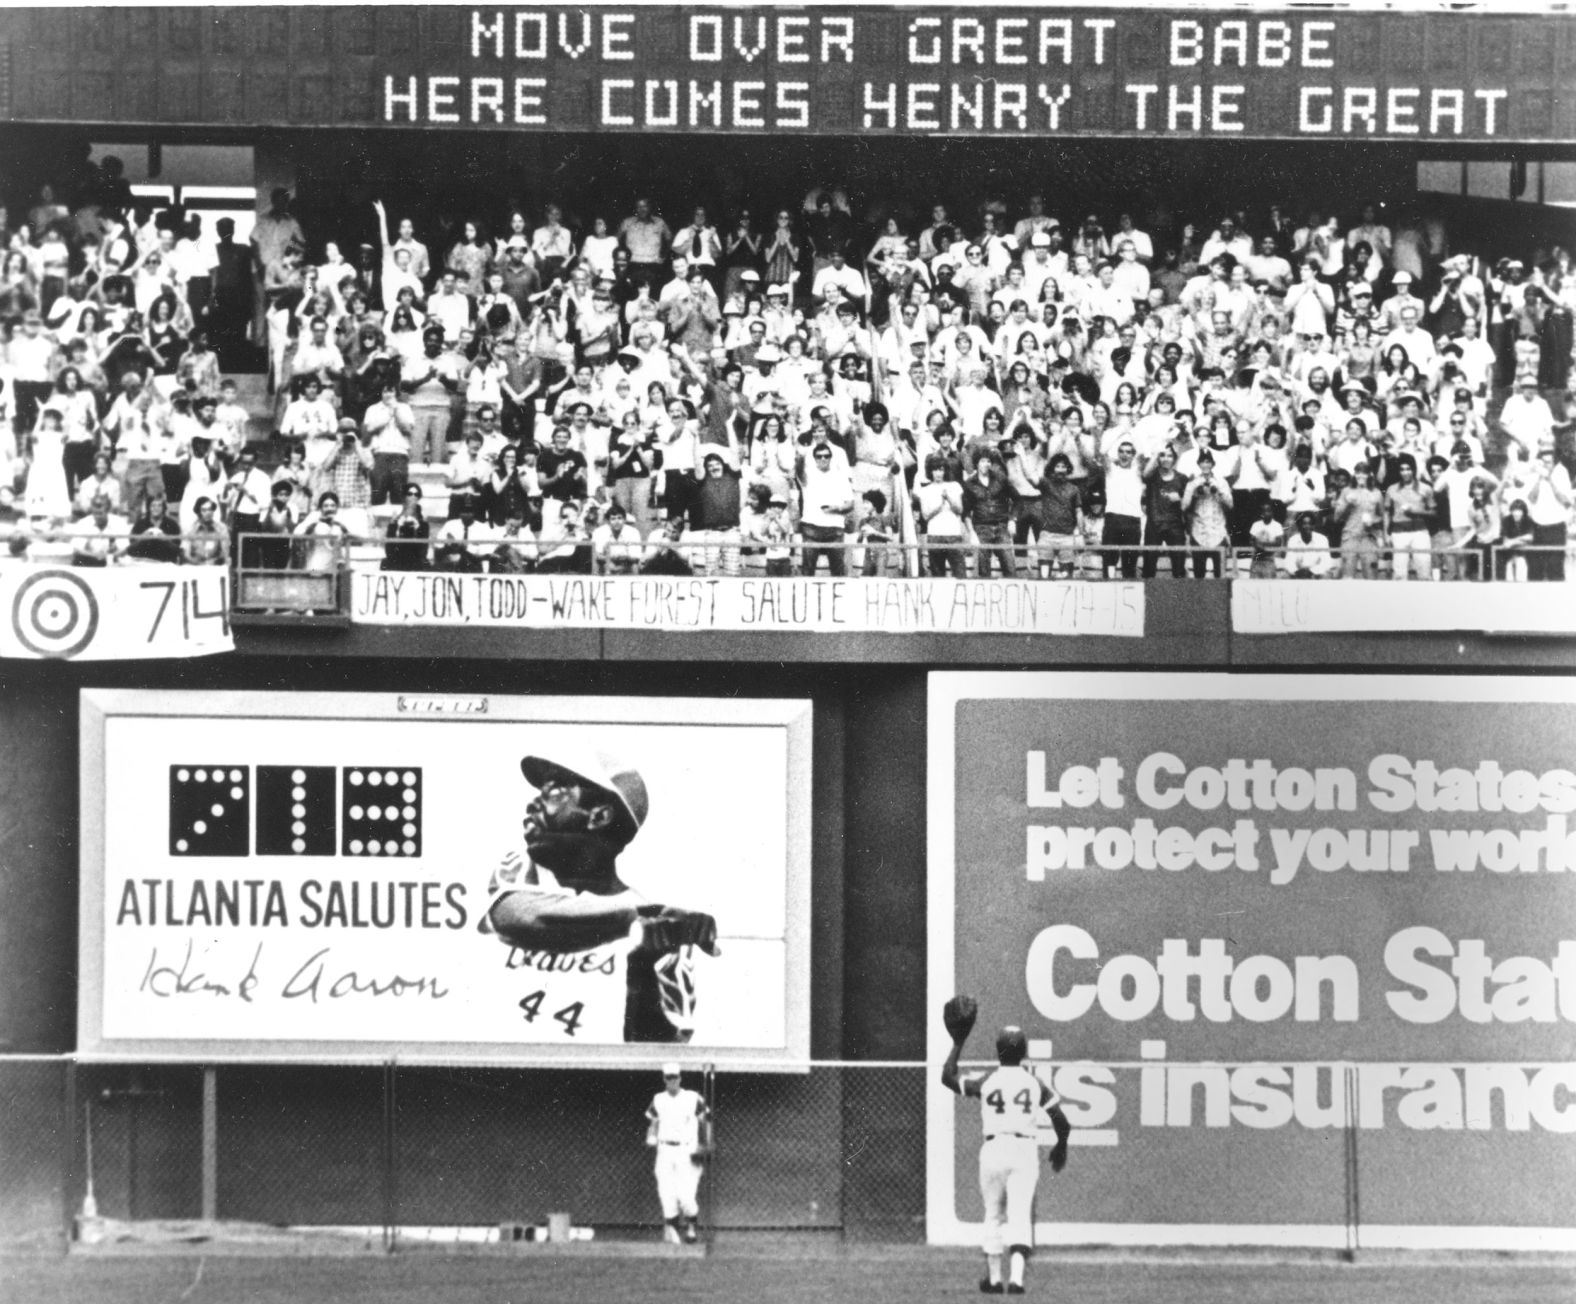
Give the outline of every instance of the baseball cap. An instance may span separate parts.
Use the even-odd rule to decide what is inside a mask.
[[[785,506],[785,508],[788,504],[786,496],[780,492],[774,492],[769,496],[768,505]]]
[[[680,1065],[676,1062],[665,1062],[661,1067],[661,1072],[663,1077],[674,1077],[681,1076],[681,1070]]]
[[[1034,234],[1031,238],[1030,243],[1032,247],[1039,248],[1048,248],[1051,243],[1049,235],[1042,231]]]
[[[643,778],[632,766],[605,753],[593,751],[579,752],[563,751],[564,761],[529,754],[520,761],[521,772],[527,781],[539,789],[552,780],[588,784],[604,791],[615,798],[620,808],[627,838],[632,838],[644,824],[649,810],[649,798]]]
[[[1410,284],[1414,279],[1412,274],[1404,270],[1393,273],[1392,280],[1392,284]]]
[[[338,430],[342,433],[353,433],[359,430],[358,423],[352,418],[345,417],[341,419],[338,424]]]

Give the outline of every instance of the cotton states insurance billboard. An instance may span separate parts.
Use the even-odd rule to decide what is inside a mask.
[[[1039,1070],[1054,1086],[1076,1128],[1068,1172],[1040,1188],[1039,1212],[1056,1239],[1336,1244],[1360,1216],[1364,1244],[1548,1248],[1570,1237],[1576,1119],[1576,688],[1552,680],[1098,675],[934,675],[931,689],[930,992],[933,1010],[955,989],[978,995],[986,1023],[1022,1022]],[[931,1231],[938,1240],[962,1237],[979,1215],[972,1174],[979,1121],[938,1088],[931,1105]],[[937,1059],[946,1049],[938,1019],[930,1035]]]

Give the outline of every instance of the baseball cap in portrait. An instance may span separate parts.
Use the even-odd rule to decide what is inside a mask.
[[[629,764],[604,752],[578,749],[557,749],[551,757],[528,755],[521,759],[520,768],[527,781],[537,788],[554,779],[567,779],[593,785],[616,798],[628,823],[631,836],[643,826],[649,811],[649,797],[643,777]]]

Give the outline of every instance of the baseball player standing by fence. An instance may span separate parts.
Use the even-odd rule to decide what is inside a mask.
[[[711,1119],[705,1100],[698,1092],[682,1087],[680,1065],[670,1062],[662,1066],[664,1089],[654,1096],[646,1112],[648,1123],[645,1143],[655,1149],[655,1179],[666,1227],[665,1239],[672,1243],[697,1241],[698,1206],[696,1197],[703,1164],[712,1149]]]
[[[963,1097],[980,1100],[983,1138],[979,1156],[979,1183],[984,1206],[984,1248],[988,1271],[979,1288],[986,1294],[1023,1294],[1026,1261],[1031,1251],[1033,1201],[1039,1175],[1039,1128],[1047,1116],[1058,1138],[1048,1157],[1053,1173],[1064,1169],[1071,1127],[1050,1087],[1022,1065],[1029,1048],[1023,1029],[1009,1024],[997,1036],[998,1067],[988,1073],[959,1074],[960,1053],[977,1017],[977,1003],[968,996],[955,996],[944,1006],[943,1019],[953,1043],[940,1077],[944,1086]],[[1007,1282],[1003,1284],[1002,1261],[1004,1249],[1010,1255]]]

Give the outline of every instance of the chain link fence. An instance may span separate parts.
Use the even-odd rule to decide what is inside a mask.
[[[390,1244],[451,1232],[457,1240],[529,1239],[559,1211],[601,1236],[654,1236],[662,1226],[645,1135],[647,1106],[662,1084],[654,1072],[449,1067],[399,1064],[115,1064],[61,1059],[24,1064],[0,1059],[0,1082],[11,1121],[0,1125],[8,1153],[21,1138],[32,1139],[31,1187],[65,1194],[35,1199],[27,1221],[69,1226],[84,1214],[118,1222],[221,1221],[279,1227],[359,1229]],[[710,1231],[789,1231],[886,1242],[924,1239],[924,1094],[934,1074],[923,1065],[816,1064],[801,1073],[687,1072],[685,1084],[703,1092],[713,1111],[717,1147],[700,1183],[701,1222]]]
[[[646,1133],[646,1108],[662,1085],[656,1072],[405,1064],[104,1063],[42,1056],[0,1058],[0,1152],[7,1181],[0,1184],[0,1233],[11,1242],[67,1238],[87,1225],[225,1223],[235,1228],[350,1234],[391,1249],[424,1241],[495,1243],[545,1236],[557,1213],[602,1239],[655,1239],[662,1227]],[[700,1184],[701,1225],[706,1234],[786,1233],[847,1241],[919,1243],[926,1237],[926,1104],[937,1086],[934,1064],[817,1063],[800,1072],[691,1071],[685,1085],[701,1090],[713,1112],[716,1148]],[[1319,1091],[1296,1107],[1313,1111],[1273,1152],[1296,1155],[1302,1178],[1290,1198],[1271,1176],[1241,1169],[1269,1133],[1248,1130],[1210,1161],[1246,1183],[1266,1180],[1267,1221],[1345,1227],[1353,1251],[1360,1227],[1358,1129],[1378,1127],[1383,1093],[1360,1094],[1363,1066],[1328,1065]],[[1147,1158],[1164,1187],[1173,1166],[1199,1161],[1193,1126],[1223,1127],[1228,1075],[1222,1066],[1176,1065],[1182,1075],[1168,1088],[1142,1091]],[[1163,1071],[1158,1061],[1087,1069],[1113,1090],[1106,1112],[1070,1101],[1075,1147],[1115,1145],[1116,1096],[1138,1113],[1139,1073]],[[1095,1168],[1079,1198],[1095,1221],[1168,1222],[1164,1209],[1137,1209],[1120,1173]],[[958,1171],[959,1193],[973,1189],[972,1164]],[[965,1109],[960,1127],[971,1138],[977,1125]],[[1389,1154],[1382,1131],[1364,1142]]]

